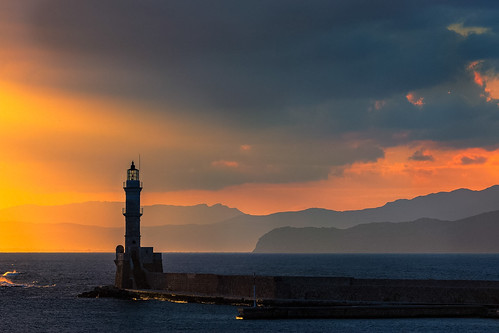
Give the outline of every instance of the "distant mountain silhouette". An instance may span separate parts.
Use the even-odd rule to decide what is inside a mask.
[[[321,227],[348,228],[362,223],[377,222],[399,222],[412,221],[422,218],[430,218],[444,220],[456,220],[486,212],[499,210],[499,185],[480,191],[473,191],[464,189],[427,195],[408,200],[398,200],[377,208],[342,212],[316,208],[293,212],[284,212],[267,215],[257,216],[244,214],[238,210],[221,205],[174,206],[161,205],[145,206],[142,221],[142,238],[144,246],[153,246],[160,251],[201,251],[248,252],[253,250],[259,238],[275,228],[288,227]],[[59,230],[56,224],[70,223],[61,230],[61,237],[92,237],[91,233],[79,236],[71,231],[69,225],[80,225],[106,227],[105,235],[109,231],[117,234],[106,244],[95,242],[96,237],[86,242],[88,251],[107,249],[112,252],[117,243],[123,243],[124,217],[120,214],[124,203],[108,202],[90,202],[86,203],[56,206],[23,206],[0,210],[0,251],[5,251],[4,247],[6,234],[3,230],[8,230],[19,243],[24,241],[21,228],[17,231],[8,229],[15,223],[45,224],[47,229]],[[100,228],[94,232],[103,232]],[[105,238],[98,241],[106,242]],[[44,247],[39,251],[46,251]]]
[[[48,206],[24,205],[0,210],[0,221],[16,221],[53,224],[54,223],[69,223],[85,225],[92,225],[104,227],[123,227],[124,223],[124,218],[122,214],[122,209],[125,203],[117,202],[86,202],[63,205]],[[144,207],[144,217],[141,222],[145,226],[161,225],[198,224],[210,224],[244,214],[238,210],[219,204],[208,206],[204,204],[192,206],[154,205]]]
[[[254,252],[263,253],[499,253],[499,211],[494,211],[455,221],[446,221],[424,218],[412,222],[396,223],[371,223],[359,225],[347,229],[325,228],[315,228],[311,227],[301,228],[286,227],[275,229],[264,235],[259,239]]]
[[[286,226],[306,227],[307,226],[326,227],[347,228],[361,223],[374,222],[395,222],[410,221],[425,217],[446,220],[455,220],[490,211],[499,210],[499,186],[496,185],[481,191],[474,191],[466,189],[460,189],[453,191],[436,193],[409,199],[402,199],[387,203],[382,207],[348,211],[338,211],[316,208],[312,208],[295,212],[284,212],[261,216],[241,215],[223,222],[226,225],[243,224],[264,225],[275,228]]]
[[[368,216],[372,222],[381,221],[411,221],[422,217],[426,217],[447,220],[455,220],[489,211],[499,210],[499,185],[496,185],[480,191],[474,191],[467,189],[460,189],[449,192],[443,192],[435,193],[410,199],[400,199],[386,204],[380,208],[366,209],[359,212],[363,212],[359,214],[351,212],[352,215],[363,216]]]

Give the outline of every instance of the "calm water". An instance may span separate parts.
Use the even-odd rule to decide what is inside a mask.
[[[98,285],[112,284],[114,277],[114,254],[10,254],[0,253],[0,332],[168,332],[172,331],[259,332],[265,331],[278,332],[320,332],[324,331],[355,332],[499,332],[499,320],[485,319],[453,319],[303,320],[243,321],[235,319],[237,308],[230,306],[191,304],[180,304],[158,301],[128,301],[109,299],[80,299],[75,296]],[[295,275],[342,276],[381,278],[475,279],[499,280],[499,255],[300,255],[260,254],[204,254],[168,253],[163,255],[165,270],[171,272],[188,272],[230,274]],[[14,271],[19,274],[2,277],[4,273]]]

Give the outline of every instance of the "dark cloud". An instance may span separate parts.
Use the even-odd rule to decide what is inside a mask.
[[[429,154],[425,154],[423,149],[422,149],[415,151],[413,155],[409,157],[409,160],[420,161],[434,161],[434,157],[433,156]]]
[[[215,190],[228,186],[246,183],[281,183],[314,181],[327,179],[332,166],[340,166],[358,161],[374,161],[384,156],[384,152],[375,144],[368,142],[359,144],[355,147],[346,147],[340,143],[333,143],[315,144],[308,142],[297,142],[290,138],[281,138],[283,142],[257,143],[250,145],[251,149],[247,151],[241,150],[239,146],[229,144],[193,150],[164,150],[161,156],[154,156],[155,164],[148,166],[148,174],[155,180],[155,184],[150,184],[151,190],[158,190],[164,188],[175,190],[190,188],[199,188]],[[155,153],[151,152],[150,157]]]
[[[425,140],[444,146],[493,148],[499,146],[499,110],[495,100],[488,102],[481,96],[485,89],[473,83],[473,73],[466,68],[471,61],[483,60],[480,70],[494,74],[499,66],[499,3],[487,1],[391,1],[345,0],[341,1],[263,0],[242,1],[224,0],[135,1],[129,0],[37,0],[30,3],[30,35],[42,57],[36,61],[45,63],[44,70],[30,72],[23,80],[90,95],[95,94],[147,103],[155,106],[140,112],[154,112],[186,122],[196,119],[215,133],[232,130],[235,148],[226,150],[222,140],[215,140],[205,133],[200,139],[211,146],[148,151],[159,163],[150,171],[158,180],[158,187],[167,186],[171,189],[196,188],[214,188],[250,182],[286,182],[325,179],[334,167],[361,161],[373,161],[383,156],[383,148]],[[463,35],[446,27],[460,22],[463,27],[487,27],[487,33]],[[432,157],[417,150],[409,159],[430,161]],[[237,146],[246,143],[252,146],[251,154],[242,155]],[[413,106],[406,97],[410,92],[424,103]]]
[[[487,160],[487,158],[483,156],[463,156],[461,159],[461,163],[462,165],[479,164],[484,164]]]
[[[94,89],[100,92],[164,100],[191,110],[199,109],[222,113],[241,123],[251,120],[262,123],[287,121],[289,108],[317,106],[333,99],[380,99],[439,84],[454,78],[470,60],[498,55],[496,37],[474,35],[465,40],[455,33],[446,29],[447,25],[467,17],[469,8],[463,4],[452,5],[445,2],[341,1],[248,1],[244,2],[222,1],[83,1],[48,0],[40,3],[34,17],[33,33],[37,41],[74,66],[95,67],[95,80],[88,82],[72,82],[76,89]],[[130,75],[128,79],[114,80],[113,72],[127,71]],[[349,109],[352,118],[363,113],[360,109]],[[337,110],[330,110],[330,117],[335,119]]]

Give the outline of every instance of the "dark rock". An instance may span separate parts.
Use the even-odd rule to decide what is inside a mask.
[[[106,286],[99,286],[90,291],[79,294],[78,297],[85,298],[98,298],[102,297],[106,298],[129,299],[134,299],[134,295],[126,290],[120,289],[111,285]]]

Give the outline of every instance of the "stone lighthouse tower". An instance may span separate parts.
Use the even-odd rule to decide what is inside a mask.
[[[127,171],[127,178],[124,184],[124,190],[126,194],[126,206],[123,210],[123,214],[125,217],[125,253],[138,253],[140,250],[140,218],[142,215],[140,204],[140,195],[142,188],[139,176],[139,171],[135,166],[133,160],[130,167]]]
[[[154,253],[152,247],[141,247],[140,219],[142,215],[142,210],[140,206],[140,196],[142,189],[142,183],[140,182],[139,171],[135,166],[133,160],[130,167],[127,171],[127,178],[123,185],[126,196],[125,208],[122,210],[125,217],[125,247],[119,244],[116,248],[116,256],[115,263],[117,267],[115,281],[115,286],[119,288],[149,289],[149,280],[151,273],[160,273],[163,271],[162,264],[162,257],[161,253]]]

